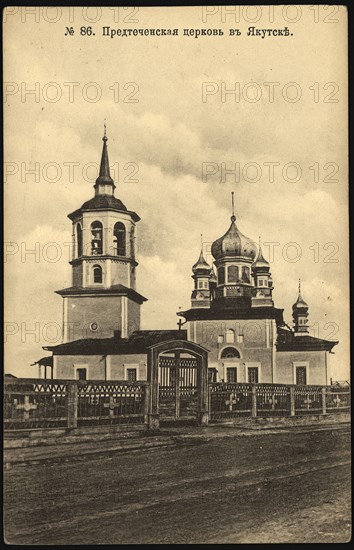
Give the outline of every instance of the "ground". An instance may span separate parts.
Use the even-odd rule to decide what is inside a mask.
[[[350,432],[348,427],[330,427],[317,430],[294,428],[290,431],[278,430],[245,434],[232,432],[226,438],[214,437],[186,441],[183,445],[125,452],[106,452],[14,465],[5,471],[5,530],[7,542],[16,544],[183,543],[329,543],[349,541],[351,536],[350,483]]]

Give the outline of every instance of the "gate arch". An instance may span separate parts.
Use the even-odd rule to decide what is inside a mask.
[[[155,429],[159,427],[160,415],[160,393],[159,372],[160,366],[169,368],[168,361],[164,361],[164,358],[173,359],[170,363],[174,370],[173,384],[170,379],[166,378],[171,384],[171,388],[175,387],[175,418],[179,419],[181,369],[187,367],[188,359],[183,355],[188,355],[195,360],[193,364],[195,368],[196,414],[196,420],[198,425],[207,425],[209,417],[208,402],[208,350],[196,343],[184,340],[172,340],[153,345],[148,348],[147,365],[147,376],[151,386],[149,421],[149,427]],[[169,375],[173,372],[170,370]]]

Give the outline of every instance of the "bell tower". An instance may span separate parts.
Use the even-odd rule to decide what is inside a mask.
[[[70,263],[72,267],[72,287],[57,291],[63,298],[63,342],[88,338],[108,338],[113,336],[115,331],[120,331],[122,338],[126,338],[133,332],[140,329],[140,306],[146,299],[136,291],[136,269],[138,265],[135,256],[136,225],[140,218],[134,211],[130,211],[114,194],[116,186],[110,174],[106,130],[105,124],[99,175],[94,186],[95,196],[68,216],[72,223],[72,257]]]

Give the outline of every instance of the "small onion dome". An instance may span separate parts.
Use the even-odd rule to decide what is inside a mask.
[[[300,309],[308,309],[308,305],[303,299],[301,296],[300,292],[297,299],[297,300],[293,306],[292,307],[293,310]]]
[[[246,257],[252,260],[254,260],[257,254],[257,249],[255,243],[249,238],[243,235],[238,229],[235,223],[236,218],[233,214],[231,218],[231,224],[227,232],[220,238],[213,242],[211,249],[212,254],[216,261],[224,257],[233,256]]]
[[[205,260],[203,256],[203,252],[201,251],[198,261],[193,265],[192,269],[193,273],[199,272],[203,272],[208,275],[209,275],[211,271],[211,267],[209,265]]]
[[[259,247],[259,251],[258,256],[256,260],[252,265],[253,268],[269,267],[269,263],[265,260],[263,256],[261,247]]]

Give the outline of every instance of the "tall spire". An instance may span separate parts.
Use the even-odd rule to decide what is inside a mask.
[[[106,177],[110,178],[110,172],[108,154],[107,143],[108,139],[106,133],[106,123],[104,123],[104,135],[102,139],[103,143],[102,155],[101,160],[100,168],[99,177]]]
[[[236,218],[234,210],[234,192],[231,192],[232,200],[232,212],[231,221],[234,222],[236,221]]]
[[[110,175],[110,171],[108,153],[107,143],[108,139],[106,133],[106,118],[104,124],[104,135],[102,139],[103,143],[102,153],[100,167],[99,176],[96,180],[95,186],[96,194],[113,194],[115,187],[114,182]]]

